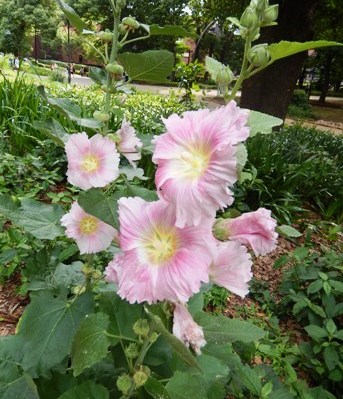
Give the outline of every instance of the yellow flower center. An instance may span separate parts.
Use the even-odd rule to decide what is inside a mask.
[[[156,228],[152,231],[151,235],[144,240],[144,248],[148,258],[150,262],[154,265],[160,266],[164,263],[170,260],[175,254],[178,247],[178,238],[175,227],[168,229],[160,228]]]
[[[98,220],[92,216],[86,216],[81,220],[80,225],[80,230],[82,234],[83,234],[89,235],[97,231],[98,226]]]
[[[96,156],[92,155],[87,155],[83,160],[81,164],[81,168],[85,171],[89,173],[90,172],[92,172],[98,169],[100,164],[100,162],[98,158]]]
[[[196,179],[202,176],[206,170],[208,166],[211,156],[209,148],[204,144],[197,145],[195,144],[187,151],[181,153],[180,157],[181,159],[181,169],[184,176],[190,179]]]

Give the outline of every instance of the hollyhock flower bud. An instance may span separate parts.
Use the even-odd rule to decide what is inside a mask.
[[[266,26],[271,24],[272,23],[277,20],[278,14],[278,4],[277,4],[269,6],[265,9],[262,15],[262,26]]]
[[[252,7],[256,9],[259,13],[261,13],[265,10],[268,5],[268,0],[252,0],[250,4],[250,7]]]
[[[229,67],[227,66],[228,67],[224,67],[218,72],[216,82],[218,86],[221,93],[225,95],[229,94],[228,93],[228,85],[233,81],[234,77],[233,73]]]
[[[87,190],[93,187],[103,187],[115,180],[119,175],[119,156],[117,152],[115,144],[107,138],[97,134],[89,139],[86,133],[80,133],[76,134],[71,134],[65,146],[68,162],[67,178],[70,183],[84,190]]]
[[[264,255],[274,250],[276,246],[278,235],[275,230],[277,224],[276,220],[271,217],[271,211],[264,208],[261,208],[256,211],[246,213],[234,219],[227,219],[227,228],[229,239],[242,243],[251,247],[256,255]]]
[[[250,28],[248,29],[253,28],[259,25],[259,18],[255,9],[249,6],[249,7],[246,8],[242,15],[240,21],[240,23],[243,27]]]
[[[149,332],[150,328],[148,321],[145,319],[140,319],[136,321],[133,326],[133,331],[134,329],[135,334],[140,336],[147,337]]]
[[[137,358],[139,354],[139,349],[137,344],[135,343],[130,343],[125,349],[125,353],[128,358],[133,359]]]
[[[124,71],[124,68],[120,65],[117,63],[111,63],[107,65],[106,65],[105,69],[111,74],[116,81],[120,81],[122,79]]]
[[[124,35],[127,31],[126,26],[122,24],[119,24],[118,28],[119,34]]]
[[[215,238],[221,241],[225,241],[229,239],[230,235],[228,224],[229,224],[230,219],[226,219],[220,218],[218,220],[217,218],[213,226],[213,234]]]
[[[113,33],[107,29],[105,31],[101,31],[97,34],[100,39],[104,42],[111,43],[113,39]]]
[[[122,24],[128,29],[133,30],[138,29],[140,25],[138,21],[135,18],[131,17],[126,17],[122,19]]]
[[[217,243],[217,256],[210,269],[210,281],[215,283],[242,297],[246,296],[249,292],[248,287],[248,283],[252,277],[251,269],[252,265],[251,257],[246,248],[238,242],[225,242],[223,243]]]
[[[133,382],[131,378],[128,374],[121,374],[123,375],[119,376],[116,382],[117,388],[125,395],[127,395],[129,392],[133,384]]]
[[[80,207],[76,201],[72,205],[70,211],[61,218],[61,222],[62,226],[66,227],[66,233],[67,237],[74,239],[79,247],[80,254],[89,253],[95,253],[103,250],[109,247],[113,238],[116,234],[116,230],[111,226],[88,214]]]
[[[270,59],[270,54],[268,48],[268,44],[259,44],[254,46],[250,49],[250,50],[247,55],[247,57],[250,63],[256,67],[262,66],[267,64]]]
[[[141,160],[141,155],[140,150],[142,147],[142,143],[140,139],[136,136],[135,129],[131,126],[130,122],[127,122],[125,118],[122,122],[121,128],[116,132],[118,139],[117,149],[130,163],[132,166],[136,167],[135,161]]]
[[[201,355],[201,347],[206,345],[202,328],[194,321],[191,315],[185,305],[183,304],[176,303],[174,311],[173,328],[173,334],[187,346],[192,348],[196,354]]]
[[[105,112],[99,111],[94,111],[93,115],[94,119],[95,119],[100,122],[107,122],[110,118],[110,114]]]
[[[136,387],[140,387],[144,385],[148,379],[149,377],[150,376],[143,371],[144,370],[140,370],[136,372],[135,373],[133,376],[133,380],[136,386]]]

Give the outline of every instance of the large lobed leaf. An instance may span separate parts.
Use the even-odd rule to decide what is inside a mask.
[[[99,312],[90,315],[82,322],[79,329],[76,334],[73,344],[72,351],[72,367],[74,370],[74,376],[81,374],[84,369],[91,366],[105,357],[107,353],[109,344],[110,344],[106,331],[109,325],[109,317],[103,313]]]
[[[171,74],[174,64],[174,57],[172,53],[166,50],[151,50],[141,53],[128,53],[130,52],[123,53],[118,56],[118,62],[121,63],[125,70],[131,80],[135,80],[153,82],[168,82],[167,77]]]
[[[220,62],[209,56],[206,56],[205,61],[205,67],[211,76],[211,78],[215,81],[217,80],[217,76],[220,71],[224,68],[225,68],[225,65]]]
[[[109,393],[107,389],[103,385],[97,384],[91,380],[87,380],[63,393],[58,399],[109,399]]]
[[[248,123],[250,130],[250,137],[252,137],[259,133],[260,134],[270,134],[275,126],[279,126],[283,124],[283,120],[281,119],[267,114],[252,110],[250,110],[249,114]]]
[[[331,41],[320,40],[318,41],[310,41],[302,43],[298,42],[282,41],[278,43],[273,43],[267,46],[271,57],[271,61],[273,62],[279,59],[283,58],[305,51],[312,49],[323,47],[334,46],[343,46],[343,44],[337,42]]]
[[[75,300],[70,302],[64,298],[55,297],[49,292],[41,292],[33,296],[30,304],[26,309],[18,325],[18,336],[22,338],[25,342],[23,359],[22,364],[23,370],[28,372],[34,377],[48,374],[51,368],[57,365],[71,352],[72,342],[79,326],[81,322],[88,313],[92,312],[92,304],[91,297],[87,294],[82,295]]]

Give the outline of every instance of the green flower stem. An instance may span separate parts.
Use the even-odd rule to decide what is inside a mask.
[[[272,64],[273,64],[274,61],[272,60],[271,59],[268,63],[257,68],[251,72],[247,74],[246,79],[249,78],[257,73],[258,73],[262,70],[268,67]]]
[[[228,96],[226,100],[227,102],[234,99],[236,94],[241,87],[243,81],[247,78],[248,60],[247,56],[249,51],[250,51],[251,45],[251,39],[247,38],[245,43],[243,60],[240,74],[231,92],[230,96]]]
[[[136,42],[138,41],[145,40],[151,37],[150,33],[149,35],[143,36],[136,38],[131,39],[122,43],[121,45],[124,46],[130,43]]]
[[[153,321],[152,321],[150,325],[149,331],[147,336],[144,341],[139,355],[135,362],[134,369],[138,369],[139,366],[142,365],[143,362],[146,354],[150,348],[152,344],[151,339],[152,333],[153,333],[155,329],[155,325]]]
[[[104,55],[101,51],[94,46],[91,42],[87,41],[86,40],[86,44],[89,46],[103,59],[104,63],[107,63],[106,57]]]
[[[87,271],[85,272],[85,276],[86,280],[85,283],[85,288],[86,292],[91,291],[92,291],[92,276],[94,260],[94,254],[88,254],[87,257]]]
[[[115,338],[121,340],[126,340],[131,342],[138,343],[138,340],[137,340],[127,337],[119,335],[109,334],[111,333],[106,332],[106,336],[113,338]]]

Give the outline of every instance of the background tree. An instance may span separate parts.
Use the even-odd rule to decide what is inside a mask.
[[[54,0],[0,0],[0,50],[4,52],[11,52],[17,55],[24,55],[32,48],[32,39],[38,32],[43,44],[47,45],[55,36],[60,12]]]
[[[304,52],[278,61],[266,69],[244,82],[241,100],[241,106],[276,116],[285,119],[287,108],[307,54],[308,53]],[[314,39],[314,18],[316,9],[321,0],[280,0],[278,1],[270,1],[270,4],[279,4],[279,10],[278,25],[263,29],[259,43],[269,43],[278,42],[282,40],[305,42]]]

